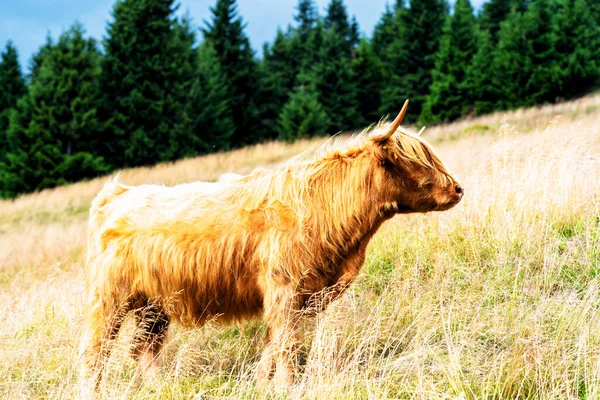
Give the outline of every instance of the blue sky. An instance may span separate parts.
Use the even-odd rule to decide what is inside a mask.
[[[22,65],[25,70],[32,53],[44,42],[48,30],[54,39],[77,19],[83,24],[89,35],[99,39],[105,34],[106,27],[115,0],[2,0],[0,23],[0,45],[2,49],[10,38],[18,49]],[[254,48],[259,50],[264,42],[272,40],[278,26],[284,28],[291,22],[297,0],[238,0],[238,8],[247,25],[246,31]],[[361,29],[366,34],[370,36],[375,25],[389,0],[344,0],[350,15],[356,15]],[[210,19],[210,8],[217,0],[180,0],[179,14],[189,11],[196,25],[202,25],[204,20]],[[315,0],[322,14],[329,0]],[[471,0],[477,10],[485,0]]]

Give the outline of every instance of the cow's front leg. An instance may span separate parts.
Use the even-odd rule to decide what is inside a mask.
[[[325,310],[330,303],[341,296],[357,277],[364,262],[366,257],[366,246],[362,246],[358,250],[343,261],[340,266],[339,276],[335,284],[326,288],[319,292],[314,294],[309,300],[306,308],[312,312],[318,313]]]

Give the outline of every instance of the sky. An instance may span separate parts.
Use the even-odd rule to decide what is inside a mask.
[[[0,46],[3,50],[7,41],[12,40],[17,48],[23,69],[25,72],[31,56],[44,42],[49,31],[52,37],[56,38],[77,20],[81,22],[90,36],[100,39],[105,35],[107,21],[111,20],[111,10],[116,0],[1,0],[0,23]],[[238,9],[246,25],[246,32],[255,50],[260,51],[264,42],[271,41],[274,37],[278,27],[285,29],[292,20],[297,0],[238,0]],[[385,9],[385,4],[394,2],[390,0],[345,0],[349,14],[356,16],[363,34],[370,36],[376,23]],[[217,0],[180,0],[179,15],[184,14],[187,10],[197,26],[204,26],[204,21],[209,20],[211,15],[210,9]],[[315,0],[322,15],[329,0]],[[485,0],[470,0],[477,11]]]

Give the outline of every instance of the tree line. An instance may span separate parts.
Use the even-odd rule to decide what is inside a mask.
[[[17,50],[9,40],[0,58],[0,198],[12,196],[104,174],[116,169],[179,159],[275,139],[290,141],[303,137],[358,129],[396,112],[403,100],[410,97],[409,119],[428,124],[496,111],[559,101],[588,93],[598,86],[600,75],[600,2],[596,0],[489,0],[477,14],[468,0],[457,0],[451,10],[447,0],[398,0],[386,7],[370,38],[362,35],[355,17],[349,16],[343,0],[331,0],[321,16],[313,0],[298,0],[291,26],[277,31],[272,42],[264,45],[260,59],[251,46],[235,0],[216,0],[210,20],[199,30],[188,15],[177,19],[175,0],[117,0],[112,12],[113,19],[101,44],[87,35],[79,22],[55,39],[49,36],[31,59],[26,76],[19,65]]]

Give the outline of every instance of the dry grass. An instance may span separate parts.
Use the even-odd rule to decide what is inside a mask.
[[[307,337],[301,356],[299,383],[288,390],[257,386],[250,378],[262,345],[263,326],[255,322],[243,327],[208,326],[200,330],[174,330],[163,356],[164,366],[158,375],[144,381],[134,376],[134,366],[122,350],[110,360],[110,377],[102,392],[106,398],[160,399],[179,398],[405,398],[428,399],[600,398],[600,144],[600,95],[568,103],[489,116],[430,129],[426,133],[451,168],[461,177],[467,196],[453,211],[437,214],[398,217],[387,223],[373,241],[359,282],[314,323],[306,324]],[[0,202],[0,398],[72,398],[77,396],[78,344],[82,318],[86,209],[105,179],[97,179]],[[277,162],[316,144],[306,140],[292,145],[270,143],[233,152],[122,172],[127,183],[160,182],[171,184],[199,179],[214,179],[224,171],[246,172],[257,166]]]

